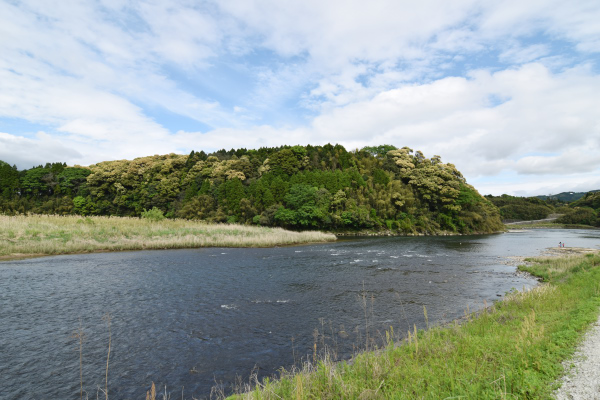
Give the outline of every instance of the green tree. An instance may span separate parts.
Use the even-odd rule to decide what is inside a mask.
[[[361,151],[369,153],[371,156],[381,158],[385,157],[388,152],[395,150],[398,148],[392,145],[381,145],[379,146],[372,146],[362,147]]]
[[[47,177],[50,173],[49,169],[39,166],[25,171],[21,180],[21,186],[25,194],[35,197],[43,196],[52,194],[52,190],[48,184],[48,180]]]
[[[241,181],[242,180],[236,179],[227,180],[218,187],[218,199],[219,205],[223,206],[227,211],[227,215],[231,215],[240,216],[240,202],[245,196],[245,189]]]
[[[587,207],[577,207],[577,208],[557,219],[556,223],[573,224],[577,224],[595,226],[599,226],[598,213],[594,209]]]
[[[91,170],[87,168],[75,167],[66,167],[58,176],[58,183],[62,191],[70,195],[73,194],[73,195],[78,193],[80,188],[83,184],[86,184],[87,178],[91,173]]]
[[[269,158],[269,163],[270,170],[277,174],[282,174],[293,175],[309,164],[309,160],[306,154],[306,149],[301,146],[293,146],[295,147],[283,149],[276,153],[272,154]]]
[[[20,186],[19,179],[19,173],[16,166],[11,167],[9,164],[0,160],[0,195],[6,199],[10,199],[17,194]]]

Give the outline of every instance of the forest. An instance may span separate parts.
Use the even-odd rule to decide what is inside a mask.
[[[556,214],[561,215],[554,222],[558,224],[575,225],[585,225],[589,226],[600,227],[600,191],[595,190],[585,193],[579,194],[575,197],[563,196],[547,196],[525,197],[510,196],[505,194],[498,196],[486,195],[485,197],[498,208],[503,222],[510,222],[528,220],[538,220],[546,218],[552,214]],[[560,197],[568,199],[562,201]],[[576,200],[569,200],[569,198],[576,198]]]
[[[527,220],[538,220],[546,218],[551,214],[555,212],[557,207],[564,205],[558,202],[549,200],[543,200],[537,197],[519,197],[504,194],[500,196],[485,195],[485,197],[498,207],[501,217],[504,222]]]
[[[238,223],[281,227],[297,230],[317,229],[335,231],[389,231],[402,234],[413,234],[493,232],[503,230],[498,208],[471,187],[453,164],[443,162],[438,155],[427,159],[421,151],[384,145],[348,151],[343,146],[327,144],[323,146],[285,146],[273,148],[222,150],[209,154],[193,151],[188,155],[169,154],[143,157],[132,160],[105,161],[85,167],[52,162],[22,171],[0,160],[0,213],[12,215],[29,213],[67,215],[139,216],[150,211],[157,217],[194,219],[220,223]]]
[[[579,199],[569,204],[569,208],[568,212],[557,220],[558,223],[573,224],[580,224],[600,227],[600,191],[592,191],[587,193]]]

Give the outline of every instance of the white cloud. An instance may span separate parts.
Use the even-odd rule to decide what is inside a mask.
[[[585,173],[595,171],[600,168],[600,153],[596,149],[589,151],[578,146],[577,148],[572,148],[556,156],[526,156],[520,159],[516,163],[515,170],[521,174],[534,175],[545,175],[550,174],[555,175],[572,174],[574,171],[578,173]]]
[[[571,191],[576,192],[586,192],[600,188],[600,179],[598,175],[599,170],[593,173],[583,174],[578,174],[574,176],[556,176],[551,179],[541,180],[535,177],[528,177],[515,181],[513,177],[508,175],[506,179],[495,179],[494,181],[480,180],[475,180],[473,183],[480,193],[484,195],[489,194],[497,195],[506,194],[517,196],[531,196],[555,194]]]
[[[549,54],[550,50],[546,44],[536,44],[528,46],[523,47],[518,44],[514,46],[507,49],[499,55],[499,59],[504,62],[516,63],[520,64],[530,62],[541,58]]]
[[[295,144],[338,142],[350,149],[376,144],[389,143],[400,147],[405,145],[421,150],[428,156],[439,154],[445,161],[454,163],[470,179],[476,181],[485,176],[505,174],[501,171],[513,171],[524,176],[538,176],[533,180],[539,185],[544,176],[565,176],[561,183],[577,183],[577,178],[600,169],[600,117],[596,111],[600,106],[600,77],[579,69],[554,74],[541,64],[529,64],[520,68],[496,72],[476,71],[468,78],[446,78],[424,85],[408,85],[381,93],[374,98],[336,108],[315,118],[310,126],[302,129],[277,129],[263,126],[250,130],[217,130],[201,134],[181,134],[187,143],[196,143],[203,148],[236,147],[235,143],[244,143],[244,147],[253,147]],[[507,100],[498,106],[489,105],[489,95],[500,95]]]
[[[66,160],[73,160],[81,158],[81,154],[75,150],[66,146],[58,140],[43,132],[38,132],[36,139],[32,139],[20,137],[6,133],[0,132],[0,160],[8,161],[11,165],[16,164],[19,169],[30,168],[48,162],[63,162]]]
[[[554,74],[540,64],[528,64],[518,69],[495,72],[477,71],[468,78],[445,78],[426,84],[405,86],[384,92],[371,99],[335,108],[315,118],[310,125],[303,128],[260,126],[245,129],[221,128],[202,133],[185,132],[169,133],[140,114],[128,123],[126,136],[118,137],[119,127],[106,131],[108,122],[95,126],[93,113],[76,109],[77,98],[72,101],[75,114],[87,117],[80,120],[74,118],[60,127],[66,132],[95,139],[95,146],[84,142],[72,144],[77,153],[69,155],[66,161],[79,159],[79,152],[85,159],[96,161],[191,149],[208,151],[223,148],[274,146],[286,144],[309,144],[340,143],[351,149],[377,144],[388,143],[399,147],[407,145],[430,156],[440,154],[445,161],[454,163],[471,180],[476,182],[490,175],[503,176],[504,172],[513,171],[524,176],[552,176],[554,182],[584,184],[576,179],[600,169],[600,119],[596,111],[600,106],[600,77],[577,69]],[[100,95],[95,106],[106,116],[114,99],[103,102]],[[497,106],[490,105],[487,97],[500,94],[507,101]],[[525,186],[532,188],[541,184],[538,178]],[[127,121],[129,112],[113,120]],[[112,137],[110,141],[103,143],[102,137]],[[568,177],[555,180],[556,175]],[[116,112],[125,104],[115,107]]]
[[[97,2],[46,2],[30,1],[0,3],[0,125],[3,117],[41,124],[47,134],[25,139],[32,132],[4,130],[3,143],[13,151],[0,151],[0,156],[26,163],[39,155],[41,162],[62,157],[64,161],[82,163],[175,151],[338,142],[349,148],[385,143],[412,147],[456,164],[472,181],[481,181],[485,176],[510,177],[532,185],[547,175],[571,177],[560,182],[584,185],[599,168],[600,140],[600,78],[597,72],[597,54],[600,50],[600,7],[595,0],[560,1],[556,0],[481,2],[474,0],[442,1],[317,1],[231,0],[199,2],[102,0]],[[161,121],[155,109],[200,122],[206,131],[192,134]],[[244,91],[224,93],[242,80]],[[26,148],[48,150],[33,151],[28,157]]]
[[[219,45],[219,34],[214,32],[214,26],[204,27],[215,23],[194,10],[183,7],[151,9],[138,15],[148,19],[139,21],[131,16],[132,11],[123,6],[117,10],[121,13],[105,15],[105,10],[93,3],[74,3],[60,2],[56,8],[48,2],[40,6],[37,2],[29,7],[18,8],[5,3],[0,4],[0,13],[7,16],[3,29],[6,39],[0,42],[3,57],[0,61],[0,69],[6,78],[17,79],[18,84],[0,80],[0,92],[21,99],[19,103],[27,103],[30,96],[20,97],[28,90],[19,88],[35,86],[40,98],[48,90],[56,90],[57,81],[67,82],[72,81],[77,82],[75,90],[84,87],[95,95],[120,97],[122,102],[133,101],[163,108],[210,125],[225,124],[229,117],[216,101],[199,97],[179,87],[176,81],[166,76],[162,71],[163,65],[173,63],[185,68],[206,63],[213,53],[202,49]],[[173,25],[171,31],[163,24],[166,17]],[[126,30],[119,26],[119,22],[132,24]],[[67,92],[76,85],[66,85],[61,89]],[[50,120],[56,117],[48,110],[46,119]],[[7,114],[0,111],[0,115],[15,117],[21,116]]]
[[[36,80],[24,75],[0,69],[0,87],[2,88],[0,98],[0,115],[23,119],[33,122],[54,125],[58,131],[95,140],[109,141],[123,139],[123,132],[133,136],[144,135],[153,136],[158,133],[167,134],[166,129],[155,123],[141,112],[139,108],[121,97],[94,88],[78,80],[68,77],[55,77],[52,82]]]

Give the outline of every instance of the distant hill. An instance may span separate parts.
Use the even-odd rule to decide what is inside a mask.
[[[548,200],[556,200],[567,203],[575,201],[580,199],[585,196],[587,192],[562,192],[562,193],[550,195],[540,195],[535,197],[545,201]],[[600,191],[600,190],[593,190],[588,193],[596,192]]]
[[[498,209],[469,185],[453,164],[442,162],[438,155],[428,159],[422,153],[406,147],[399,149],[391,145],[369,147],[349,152],[343,146],[327,144],[323,146],[285,146],[274,148],[220,150],[211,154],[193,151],[188,155],[169,155],[142,157],[131,160],[107,161],[85,167],[69,167],[62,163],[50,163],[22,171],[0,160],[0,213],[13,214],[28,213],[131,216],[140,216],[148,210],[167,217],[203,220],[220,223],[239,223],[282,227],[292,229],[322,229],[342,232],[368,230],[408,234],[493,232],[503,229]]]
[[[501,217],[504,222],[511,222],[527,220],[538,220],[547,218],[549,214],[553,213],[555,210],[554,206],[545,200],[534,197],[518,197],[505,194],[499,196],[486,195],[486,198],[496,206],[500,210]]]
[[[518,197],[505,194],[498,196],[486,195],[485,197],[499,209],[503,222],[507,223],[511,222],[546,219],[550,214],[561,214],[562,216],[555,221],[557,223],[571,225],[577,225],[600,226],[600,190],[596,190],[585,193],[577,192],[565,192],[554,195],[529,197]]]
[[[587,193],[581,198],[569,204],[567,208],[572,209],[557,220],[558,223],[573,224],[580,224],[600,227],[600,191],[596,190],[597,191],[591,191]]]

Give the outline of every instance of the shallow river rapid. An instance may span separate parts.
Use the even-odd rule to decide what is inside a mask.
[[[111,349],[108,374],[109,397],[115,399],[143,399],[153,380],[163,392],[165,384],[172,398],[206,398],[217,382],[229,393],[237,375],[245,383],[253,371],[262,377],[311,355],[316,336],[319,350],[326,344],[342,358],[349,358],[355,349],[364,347],[366,336],[379,338],[391,325],[398,334],[415,325],[425,327],[424,305],[431,325],[447,322],[501,298],[507,291],[535,286],[535,280],[515,273],[515,265],[507,265],[507,256],[535,256],[561,241],[570,246],[599,248],[600,231],[572,230],[532,230],[515,233],[482,236],[361,238],[314,245],[265,249],[200,249],[106,253],[49,257],[0,263],[0,375],[3,380],[0,399],[45,398],[62,399],[79,398],[79,345],[73,334],[81,324],[84,334],[82,357],[84,388],[92,399],[104,385],[110,332],[104,315],[110,314]]]

